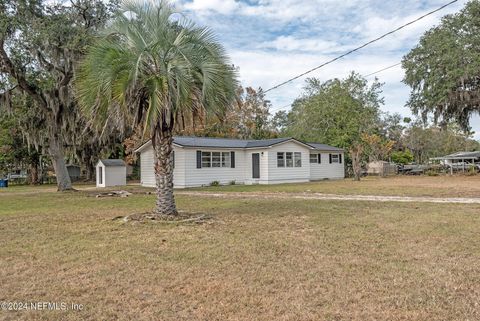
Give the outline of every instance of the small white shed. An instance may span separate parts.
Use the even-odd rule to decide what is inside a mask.
[[[100,159],[96,166],[96,186],[98,187],[121,186],[126,185],[126,181],[127,169],[126,165],[124,161],[120,159]]]

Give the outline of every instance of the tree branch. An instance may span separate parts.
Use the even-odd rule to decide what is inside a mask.
[[[3,33],[0,37],[0,71],[4,72],[8,74],[16,80],[19,87],[26,92],[44,109],[48,109],[47,103],[45,99],[42,94],[37,91],[37,88],[28,83],[24,74],[17,70],[5,50],[4,45],[5,40],[5,36]]]

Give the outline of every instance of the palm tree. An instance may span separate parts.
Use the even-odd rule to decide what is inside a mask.
[[[174,127],[181,114],[186,113],[199,114],[200,110],[210,113],[218,113],[229,105],[234,98],[237,84],[236,73],[223,48],[208,28],[198,26],[184,18],[175,19],[173,7],[167,2],[127,2],[122,3],[121,8],[103,37],[96,42],[89,50],[77,73],[77,96],[83,109],[94,119],[100,123],[123,122],[128,121],[133,127],[141,123],[145,135],[151,139],[155,152],[155,170],[157,194],[155,213],[162,215],[176,215],[177,211],[173,192],[173,160],[172,147]]]

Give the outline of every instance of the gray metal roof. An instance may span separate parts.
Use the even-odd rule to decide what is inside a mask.
[[[465,159],[480,158],[480,151],[474,151],[472,152],[459,152],[451,154],[441,157],[431,158],[434,159]]]
[[[231,148],[235,149],[258,148],[269,147],[281,143],[292,140],[311,148],[324,151],[343,151],[342,149],[324,144],[310,143],[305,143],[290,137],[256,140],[247,140],[223,138],[204,137],[184,136],[174,136],[174,144],[185,147],[202,148]],[[144,149],[144,148],[151,143],[148,141],[136,150],[138,152]]]
[[[318,150],[325,151],[344,151],[343,149],[339,148],[324,144],[318,143],[306,143],[309,145],[313,147]]]
[[[109,167],[122,166],[126,166],[125,162],[123,160],[119,159],[101,159],[100,162],[101,162],[105,165],[103,166]]]

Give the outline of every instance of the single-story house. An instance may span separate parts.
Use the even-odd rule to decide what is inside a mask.
[[[222,184],[270,184],[296,182],[307,182],[312,180],[331,179],[340,179],[345,177],[344,164],[344,150],[324,144],[302,142],[294,138],[280,138],[260,140],[248,140],[217,138],[184,137],[174,137],[173,147],[174,171],[174,187],[179,188],[204,186],[216,181]],[[140,162],[141,182],[142,186],[155,186],[154,163],[154,151],[150,140],[138,148],[136,152],[140,153]]]
[[[126,165],[124,161],[120,159],[100,159],[96,166],[96,186],[99,187],[118,186],[122,186],[126,185],[126,180],[127,172]]]

